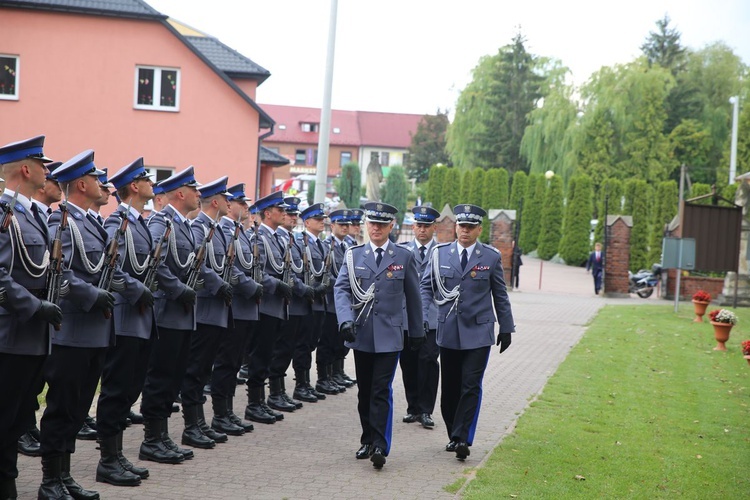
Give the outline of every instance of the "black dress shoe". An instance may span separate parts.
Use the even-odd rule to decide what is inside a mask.
[[[143,424],[144,420],[144,419],[143,415],[132,410],[129,413],[128,417],[133,424],[139,425]]]
[[[375,469],[382,469],[383,465],[386,463],[386,459],[385,455],[383,451],[380,447],[374,447],[372,454],[370,458],[371,462],[372,462]]]
[[[26,456],[35,457],[41,456],[40,445],[39,441],[35,438],[31,432],[27,432],[18,439],[18,444],[17,446],[18,452]]]
[[[178,413],[180,412],[180,408],[179,404],[175,402],[175,403],[172,404],[171,412],[174,413]]]
[[[469,445],[465,441],[457,443],[455,448],[456,458],[463,461],[470,455]]]
[[[97,431],[91,428],[87,422],[84,422],[81,428],[75,437],[80,440],[97,440]]]
[[[435,424],[430,414],[426,413],[423,413],[420,417],[420,421],[421,423],[424,428],[434,428]]]
[[[373,451],[373,446],[370,444],[363,444],[360,448],[355,454],[356,459],[366,459],[370,457],[372,455]]]
[[[404,416],[402,420],[403,420],[404,423],[411,423],[415,422],[419,420],[419,416],[415,414],[408,413],[408,414]]]
[[[455,452],[456,450],[457,442],[453,440],[452,440],[446,445],[445,450],[447,452]]]

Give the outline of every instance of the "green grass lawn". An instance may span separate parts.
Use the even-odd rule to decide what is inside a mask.
[[[672,306],[608,306],[595,318],[584,336],[545,387],[541,395],[520,418],[514,432],[505,438],[463,492],[467,498],[651,498],[672,497],[732,499],[750,498],[750,367],[742,355],[739,342],[750,338],[750,309],[738,309],[739,323],[733,328],[726,353],[711,350],[716,345],[710,323],[694,324],[691,304],[686,304],[676,316]]]

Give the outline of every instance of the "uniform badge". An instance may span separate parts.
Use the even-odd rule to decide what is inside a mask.
[[[393,253],[393,250],[389,249],[388,251],[389,255],[393,255],[394,251]]]
[[[470,275],[471,275],[472,278],[475,278],[477,274],[476,271],[471,271]]]
[[[74,218],[79,219],[77,220],[82,220],[82,216],[81,213],[77,212],[74,212],[73,214]]]
[[[393,273],[389,271],[388,271],[386,275],[388,278],[392,278],[393,277]]]
[[[17,203],[14,210],[19,213],[25,213],[25,211],[23,207],[20,202],[18,203]]]

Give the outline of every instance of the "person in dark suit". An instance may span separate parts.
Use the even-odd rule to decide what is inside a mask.
[[[437,307],[434,302],[429,305],[427,314],[429,326],[424,343],[418,350],[405,349],[401,354],[400,362],[407,403],[407,415],[403,417],[403,422],[410,423],[419,421],[424,428],[434,428],[432,415],[436,401],[440,367],[438,361],[439,349],[436,342],[437,316]],[[415,239],[402,245],[413,253],[421,278],[428,264],[430,252],[436,244],[433,238],[435,230],[434,222],[441,214],[433,208],[424,206],[416,206],[411,210],[414,214],[415,228]]]
[[[404,348],[404,330],[408,330],[412,349],[418,349],[424,341],[425,329],[422,320],[422,304],[419,292],[419,280],[416,263],[412,252],[391,242],[388,237],[395,220],[396,208],[384,203],[371,202],[365,205],[365,214],[370,242],[349,249],[345,256],[345,264],[341,269],[334,287],[335,302],[338,321],[347,346],[354,350],[358,392],[358,409],[362,430],[360,441],[362,445],[355,455],[359,460],[369,458],[377,470],[382,468],[390,451],[392,428],[392,383],[398,363],[399,354]],[[404,325],[404,300],[408,327]]]
[[[1,218],[10,217],[8,227],[0,233],[0,339],[0,415],[0,498],[17,498],[15,480],[18,476],[17,461],[18,439],[33,425],[37,394],[42,381],[42,367],[48,352],[49,324],[61,324],[62,312],[58,306],[47,300],[45,256],[51,239],[46,223],[46,214],[39,213],[31,198],[44,184],[49,171],[46,166],[52,161],[43,154],[44,135],[0,146],[0,175],[7,180],[8,189],[0,197],[4,210],[0,211]],[[55,476],[54,490],[59,494],[67,491],[60,478],[61,456],[44,461],[48,476]]]
[[[441,371],[441,411],[450,440],[445,451],[455,452],[457,459],[463,460],[469,456],[476,429],[482,396],[482,380],[487,365],[492,344],[499,345],[501,354],[509,347],[515,326],[504,279],[501,255],[497,249],[477,241],[482,229],[481,222],[486,213],[481,207],[468,204],[455,206],[457,242],[438,245],[432,252],[428,266],[420,280],[425,322],[431,301],[438,303],[437,323],[437,343],[440,347]],[[495,342],[495,322],[499,323],[499,333]]]
[[[593,277],[594,283],[595,294],[599,294],[602,284],[603,262],[602,245],[598,241],[595,245],[594,250],[590,254],[586,264],[586,269],[588,273],[590,271]]]

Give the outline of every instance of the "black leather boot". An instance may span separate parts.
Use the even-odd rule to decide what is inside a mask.
[[[205,435],[210,439],[214,440],[217,443],[224,443],[228,441],[228,437],[227,434],[217,431],[211,428],[207,423],[205,419],[204,410],[203,404],[197,406],[198,414],[198,425],[203,433]]]
[[[97,440],[96,423],[93,417],[87,416],[81,428],[77,433],[76,438],[80,440]]]
[[[280,379],[281,391],[281,395],[284,400],[288,403],[294,405],[296,409],[300,409],[304,406],[302,402],[291,397],[286,393],[285,382],[285,377]]]
[[[346,388],[352,387],[354,384],[344,376],[343,368],[344,360],[340,359],[341,360],[336,360],[332,366],[332,378],[335,383]]]
[[[265,395],[265,386],[260,388],[261,394],[260,407],[267,413],[272,416],[278,421],[285,419],[284,418],[284,414],[280,412],[276,411],[267,405]]]
[[[142,414],[138,413],[131,409],[129,413],[127,418],[133,423],[131,424],[139,425],[143,424],[144,418]]]
[[[107,483],[117,486],[138,486],[141,482],[141,478],[123,467],[118,458],[117,445],[117,436],[100,439],[100,451],[101,457],[96,470],[96,481]]]
[[[149,477],[149,473],[148,469],[136,466],[129,461],[123,454],[123,432],[121,431],[116,435],[117,455],[118,459],[123,468],[138,476],[142,479],[145,479]]]
[[[15,479],[8,479],[4,480],[0,480],[0,500],[17,500],[17,491],[15,481]]]
[[[63,482],[61,477],[62,461],[62,456],[54,457],[42,457],[43,479],[38,491],[38,500],[72,500],[73,499]]]
[[[267,402],[268,406],[274,409],[285,412],[295,412],[296,406],[286,401],[282,394],[281,378],[276,378],[274,379],[269,379],[269,396]]]
[[[262,397],[262,388],[256,387],[248,387],[247,391],[248,393],[248,404],[245,410],[245,419],[256,422],[268,424],[273,424],[276,422],[276,418],[272,415],[268,414],[261,405]]]
[[[228,418],[236,425],[241,427],[247,432],[253,432],[254,428],[253,424],[250,423],[243,420],[237,415],[233,411],[233,397],[229,397],[226,401]]]
[[[304,382],[305,386],[310,394],[314,396],[319,400],[325,400],[326,396],[325,394],[316,390],[316,388],[311,385],[310,371],[308,370],[304,372]]]
[[[326,365],[327,380],[332,387],[336,388],[339,393],[346,392],[346,387],[335,382],[333,375],[333,364]]]
[[[178,453],[167,447],[162,438],[162,419],[154,419],[148,418],[144,420],[144,439],[140,447],[139,454],[139,459],[151,461],[159,463],[176,464],[183,462],[185,458],[182,454]]]
[[[227,434],[227,435],[238,436],[244,435],[245,431],[244,428],[237,425],[230,419],[227,410],[227,400],[214,397],[212,397],[212,405],[214,416],[212,420],[211,427],[215,430]]]
[[[188,406],[183,404],[183,414],[185,425],[181,439],[182,444],[203,449],[211,449],[216,446],[216,442],[212,439],[206,436],[201,429],[198,422],[199,414],[199,405]]]
[[[29,430],[20,437],[19,437],[17,446],[18,452],[26,456],[35,457],[41,456],[41,451],[39,442]],[[5,497],[0,496],[0,500],[1,500]]]
[[[160,423],[161,427],[161,432],[160,436],[163,443],[167,448],[183,456],[184,459],[187,460],[194,458],[194,453],[191,449],[179,447],[171,438],[169,435],[168,426],[168,418],[162,418]]]
[[[295,388],[293,392],[293,398],[300,400],[304,402],[315,403],[318,401],[318,398],[312,394],[309,390],[306,385],[305,376],[303,372],[295,373]]]
[[[70,466],[71,454],[67,453],[62,456],[61,465],[61,478],[70,495],[76,500],[97,500],[101,497],[98,492],[93,490],[86,490],[71,477],[70,472]]]
[[[338,360],[340,364],[341,372],[344,379],[352,383],[352,385],[355,385],[357,381],[349,376],[348,376],[344,370],[345,360],[343,357],[342,359]]]
[[[330,381],[328,380],[327,365],[322,364],[318,363],[317,366],[318,379],[315,388],[315,390],[321,393],[329,395],[336,395],[340,392],[337,386],[332,385]]]

